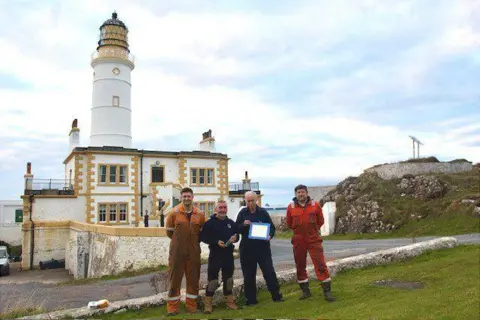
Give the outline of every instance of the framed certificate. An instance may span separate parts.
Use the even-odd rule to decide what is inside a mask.
[[[249,239],[267,240],[270,236],[270,224],[268,223],[262,223],[252,222],[250,225],[249,235]]]

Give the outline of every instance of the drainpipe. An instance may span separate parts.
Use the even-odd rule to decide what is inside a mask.
[[[30,214],[29,216],[31,224],[31,232],[30,251],[30,270],[33,270],[34,248],[34,230],[35,226],[33,221],[32,218],[33,205],[34,199],[34,195],[29,195],[30,209]]]
[[[143,163],[144,151],[143,148],[141,152],[140,169],[140,215],[143,216]]]

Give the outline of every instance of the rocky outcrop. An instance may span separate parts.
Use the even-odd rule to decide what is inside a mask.
[[[401,221],[413,219],[417,220],[425,218],[426,214],[419,212],[393,211],[391,205],[397,197],[410,197],[417,200],[428,201],[442,197],[449,191],[449,185],[434,175],[404,175],[401,179],[383,180],[376,172],[369,172],[356,177],[350,177],[339,183],[335,189],[322,198],[322,203],[329,201],[335,201],[337,210],[336,214],[335,233],[369,233],[388,232],[398,228]],[[400,217],[401,213],[409,216]],[[393,217],[392,212],[397,215]]]
[[[405,175],[397,186],[402,191],[402,195],[408,195],[412,196],[417,199],[424,200],[428,200],[438,198],[444,196],[448,189],[448,185],[436,177],[434,176],[422,176],[424,175],[417,176],[409,175]]]

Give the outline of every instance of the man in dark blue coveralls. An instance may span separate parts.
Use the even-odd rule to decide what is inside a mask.
[[[257,298],[256,282],[257,264],[260,268],[272,297],[272,300],[276,302],[283,300],[275,270],[273,264],[270,245],[270,241],[275,234],[275,228],[267,211],[257,205],[257,193],[250,191],[245,194],[246,207],[239,212],[236,220],[236,224],[241,235],[240,250],[240,259],[244,280],[244,291],[246,300],[246,305],[254,305],[258,303]],[[250,224],[253,222],[270,223],[270,236],[268,240],[249,239]]]
[[[233,253],[234,249],[234,243],[238,241],[237,228],[234,221],[227,217],[227,202],[221,199],[216,205],[215,212],[204,225],[200,234],[200,241],[208,244],[210,249],[208,261],[208,283],[206,288],[204,313],[212,313],[212,302],[214,294],[219,285],[218,280],[219,272],[221,269],[222,275],[223,289],[226,305],[228,309],[236,310],[237,308],[232,292],[233,287],[234,259]]]

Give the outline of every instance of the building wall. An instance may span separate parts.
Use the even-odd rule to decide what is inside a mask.
[[[65,259],[66,267],[75,278],[92,277],[97,277],[116,274],[128,270],[137,270],[142,268],[168,264],[170,239],[166,237],[164,228],[129,228],[87,225],[82,223],[72,222],[69,228],[68,240],[65,244]],[[207,258],[209,253],[208,246],[201,243],[202,258]]]
[[[20,209],[23,210],[23,200],[4,200],[0,202],[0,240],[4,241],[12,245],[17,245],[21,244],[22,240],[21,227],[22,223],[15,223],[15,211]]]
[[[439,163],[433,162],[431,163],[398,163],[388,164],[370,168],[365,170],[365,172],[374,172],[378,174],[382,179],[387,179],[400,178],[407,174],[417,175],[427,173],[455,173],[471,171],[473,168],[472,162],[463,162],[449,163],[441,162]]]
[[[47,261],[53,259],[60,260],[65,259],[65,249],[69,236],[69,221],[39,221],[34,223],[34,251],[33,264],[34,268],[38,268],[41,261]],[[23,236],[22,247],[22,267],[25,271],[30,269],[31,235],[32,226],[30,222],[23,222],[22,231]]]
[[[33,210],[32,219],[35,221],[68,221],[72,220],[79,221],[84,221],[83,209],[84,207],[84,197],[54,196],[43,197],[41,196],[36,196],[33,205]],[[25,215],[24,222],[28,220],[28,213]]]

